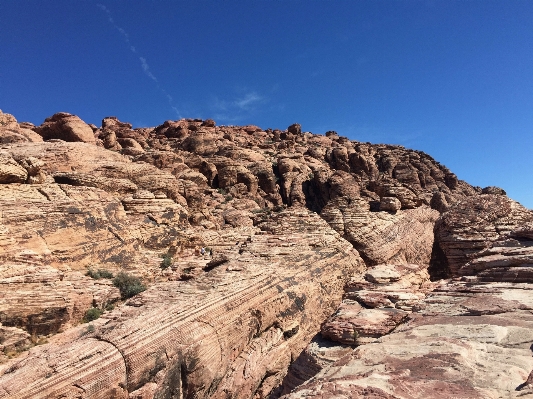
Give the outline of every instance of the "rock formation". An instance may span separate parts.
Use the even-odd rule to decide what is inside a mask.
[[[322,325],[322,335],[340,342],[359,345],[351,354],[336,357],[336,362],[321,367],[313,378],[296,388],[287,398],[338,396],[342,397],[413,398],[434,398],[451,397],[472,398],[533,397],[530,375],[533,365],[531,350],[533,336],[531,259],[533,244],[531,230],[532,212],[500,194],[482,194],[459,202],[441,216],[435,226],[435,247],[440,258],[437,266],[447,265],[446,272],[459,278],[424,284],[418,290],[391,290],[388,280],[399,282],[408,275],[396,272],[391,266],[379,267],[377,279],[374,271],[367,273],[362,281],[351,281],[345,288],[345,299],[339,310]],[[388,314],[365,318],[365,308],[387,310]],[[402,319],[396,313],[404,297],[410,305]],[[409,279],[410,283],[423,281],[423,274]]]
[[[213,120],[185,119],[139,129],[114,117],[104,117],[100,127],[88,124],[73,114],[57,113],[37,127],[0,113],[0,398],[186,398],[346,397],[419,398],[442,397],[508,397],[533,395],[531,384],[532,305],[533,214],[496,187],[474,188],[424,153],[395,146],[356,142],[330,131],[323,135],[304,132],[298,123],[282,131],[251,126],[217,126]],[[125,281],[139,281],[148,289],[132,289],[131,299],[112,275],[129,276]]]

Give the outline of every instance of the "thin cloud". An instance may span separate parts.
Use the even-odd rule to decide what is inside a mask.
[[[131,42],[128,33],[121,27],[116,24],[113,18],[109,9],[105,5],[101,4],[97,4],[97,7],[106,13],[108,21],[112,24],[115,29],[120,33],[126,43],[129,47],[130,51],[138,57],[143,71],[145,75],[149,78],[154,81],[157,87],[162,93],[168,101],[169,105],[179,119],[183,118],[182,117],[180,112],[174,104],[172,98],[164,88],[160,86],[159,81],[155,75],[151,71],[146,59],[139,54],[135,46]]]
[[[263,97],[260,96],[255,93],[256,92],[252,92],[247,94],[242,98],[241,99],[237,99],[234,103],[237,107],[243,110],[249,110],[254,107],[254,105],[263,100]]]
[[[139,57],[139,58],[141,62],[142,68],[146,75],[150,78],[156,82],[158,82],[158,79],[152,74],[148,65],[145,58],[141,57]],[[167,97],[168,99],[168,94]]]
[[[212,98],[211,107],[216,119],[228,123],[235,123],[245,118],[258,112],[261,105],[267,102],[267,99],[263,96],[254,91],[248,91],[241,95],[230,99],[222,99],[215,96]]]

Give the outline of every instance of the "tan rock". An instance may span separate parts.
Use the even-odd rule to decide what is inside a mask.
[[[231,390],[233,397],[251,397],[254,393],[265,395],[282,381],[293,355],[300,352],[318,329],[320,320],[331,311],[333,303],[340,299],[344,273],[351,273],[361,267],[361,261],[348,243],[343,240],[314,214],[290,211],[274,215],[260,227],[264,234],[255,234],[242,248],[236,247],[229,261],[209,271],[202,277],[184,282],[171,282],[154,285],[128,306],[116,309],[103,324],[98,325],[95,332],[56,347],[44,345],[19,362],[0,378],[0,397],[24,398],[37,395],[53,397],[75,394],[80,386],[86,391],[109,396],[115,393],[120,383],[131,392],[149,391],[159,395],[166,395],[179,389],[184,396],[195,395],[201,397],[220,396]],[[66,366],[54,369],[58,361]],[[272,247],[273,242],[279,242],[280,246]]]
[[[441,249],[451,276],[474,274],[486,269],[530,265],[532,241],[528,238],[522,242],[511,237],[512,231],[524,225],[533,221],[533,212],[525,208],[518,203],[502,195],[486,194],[468,198],[456,204],[438,220],[435,228],[438,245]]]
[[[362,199],[355,199],[348,203],[344,200],[330,203],[323,208],[321,215],[330,225],[354,245],[371,264],[375,264],[391,262],[402,263],[429,264],[433,243],[433,227],[438,215],[437,211],[424,207],[398,212],[394,215],[386,212],[371,212],[369,203]]]
[[[59,139],[69,142],[78,142],[95,143],[95,138],[91,127],[76,116],[68,113],[61,112],[53,115],[52,117],[47,118],[43,124],[35,128],[35,131],[42,136],[44,140]]]
[[[85,124],[72,114],[57,114],[38,127],[0,115],[0,140],[7,163],[27,174],[16,183],[0,184],[0,293],[0,317],[11,326],[2,325],[20,355],[15,359],[0,356],[0,397],[80,397],[105,398],[203,397],[261,398],[285,394],[318,371],[319,375],[293,393],[326,397],[429,397],[436,392],[446,397],[510,397],[530,394],[530,313],[533,306],[528,284],[532,279],[533,219],[493,188],[488,195],[466,183],[424,153],[397,146],[354,142],[331,131],[325,137],[302,131],[298,126],[282,131],[252,126],[220,126],[198,119],[170,120],[155,128],[137,128],[114,117],[104,118],[101,128],[88,124],[94,142],[72,142],[57,132],[85,130]],[[126,272],[140,278],[149,290],[119,303],[117,290],[109,280],[93,280],[84,275],[87,268]],[[90,307],[105,308],[112,301],[115,307],[90,324],[76,325]],[[462,280],[430,282],[448,273],[447,262],[456,262],[454,272]],[[359,347],[354,354],[351,347],[315,338],[321,327],[324,335]],[[28,134],[29,128],[57,135],[45,142]],[[45,340],[50,342],[27,350],[23,342]]]
[[[533,340],[530,310],[532,305],[529,285],[504,283],[480,284],[471,281],[467,283],[443,282],[437,291],[425,300],[426,307],[417,318],[415,314],[409,322],[371,344],[359,346],[356,350],[320,372],[311,380],[296,389],[287,398],[311,398],[334,394],[341,397],[367,397],[371,394],[386,398],[431,398],[454,397],[469,398],[526,397],[533,393],[528,383],[533,364],[529,346]]]
[[[0,184],[13,183],[22,183],[26,182],[28,174],[26,170],[21,166],[8,154],[4,153],[0,153]]]
[[[394,197],[382,197],[380,202],[380,206],[379,207],[380,211],[387,211],[395,213],[397,211],[401,209],[401,201]]]

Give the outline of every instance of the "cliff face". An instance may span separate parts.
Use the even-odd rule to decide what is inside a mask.
[[[401,147],[351,141],[330,131],[325,136],[302,132],[297,123],[282,131],[249,126],[217,126],[213,120],[168,121],[154,128],[132,129],[131,125],[108,116],[99,128],[67,113],[56,114],[37,127],[0,112],[0,349],[0,397],[166,398],[177,397],[276,397],[296,389],[292,396],[373,395],[380,397],[425,397],[432,388],[463,397],[495,397],[529,392],[526,380],[531,370],[529,326],[533,215],[496,188],[481,189],[470,186],[426,154]],[[127,300],[109,279],[92,279],[87,270],[129,274],[139,277],[148,289]],[[434,366],[458,369],[464,381],[451,383],[455,374],[437,373],[423,376],[421,365],[438,358]],[[91,307],[104,313],[90,324],[80,323]],[[510,384],[490,377],[501,370],[513,370]],[[496,351],[502,356],[473,365],[472,359]],[[513,357],[512,367],[501,359]],[[413,389],[427,394],[412,396]]]

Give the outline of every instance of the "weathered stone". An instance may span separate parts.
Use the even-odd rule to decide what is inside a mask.
[[[506,266],[520,266],[531,263],[527,260],[531,255],[532,240],[527,240],[523,242],[514,240],[503,242],[516,229],[533,221],[533,212],[503,195],[485,194],[467,198],[456,204],[438,220],[435,229],[437,243],[442,250],[451,276],[470,274],[476,273],[483,268]],[[497,249],[498,246],[511,247],[507,249]],[[478,259],[487,256],[492,256],[492,258]],[[503,253],[504,252],[508,255],[498,255]]]
[[[380,202],[380,206],[379,207],[380,211],[386,211],[395,213],[397,211],[401,209],[401,203],[397,198],[393,197],[382,197]]]
[[[21,166],[8,154],[0,153],[0,184],[15,183],[23,183],[26,181],[28,174],[26,170]]]
[[[408,322],[372,344],[359,346],[356,350],[320,372],[311,380],[296,389],[288,398],[313,398],[333,394],[342,397],[367,397],[372,392],[381,392],[377,397],[404,398],[435,398],[450,397],[473,398],[502,397],[526,397],[533,394],[531,387],[528,383],[533,364],[530,352],[530,344],[533,340],[531,310],[533,304],[529,285],[495,283],[491,285],[477,284],[473,280],[466,283],[443,282],[438,289],[425,300],[419,315],[413,314]]]
[[[104,118],[101,128],[85,124],[71,114],[56,114],[38,128],[0,113],[0,140],[6,164],[21,173],[17,181],[0,185],[0,322],[6,345],[0,368],[0,397],[44,397],[133,398],[198,397],[273,398],[297,388],[293,395],[363,397],[507,397],[531,395],[530,328],[533,232],[531,213],[505,197],[499,189],[483,195],[424,153],[397,146],[356,142],[332,133],[325,136],[304,133],[295,125],[284,131],[248,126],[215,126],[214,121],[195,119],[170,120],[155,128],[137,128],[114,117]],[[84,275],[88,268],[106,274],[123,272],[139,278],[148,290],[124,300],[109,279],[92,279]],[[73,129],[85,125],[95,139],[91,144],[65,142],[73,138],[60,135],[68,124]],[[99,319],[78,326],[86,311],[95,306],[103,312]],[[56,135],[45,140],[26,134],[29,128]],[[316,335],[321,330],[324,336],[351,344],[329,343]],[[451,272],[458,280],[430,282]],[[296,387],[318,372],[312,380]]]
[[[301,134],[301,125],[297,123],[290,125],[287,129],[288,132],[294,134],[298,135]]]
[[[78,142],[95,143],[95,138],[92,129],[78,117],[68,113],[61,112],[55,114],[51,117],[47,118],[43,124],[35,128],[34,130],[43,137],[44,140],[59,139],[69,142]]]

